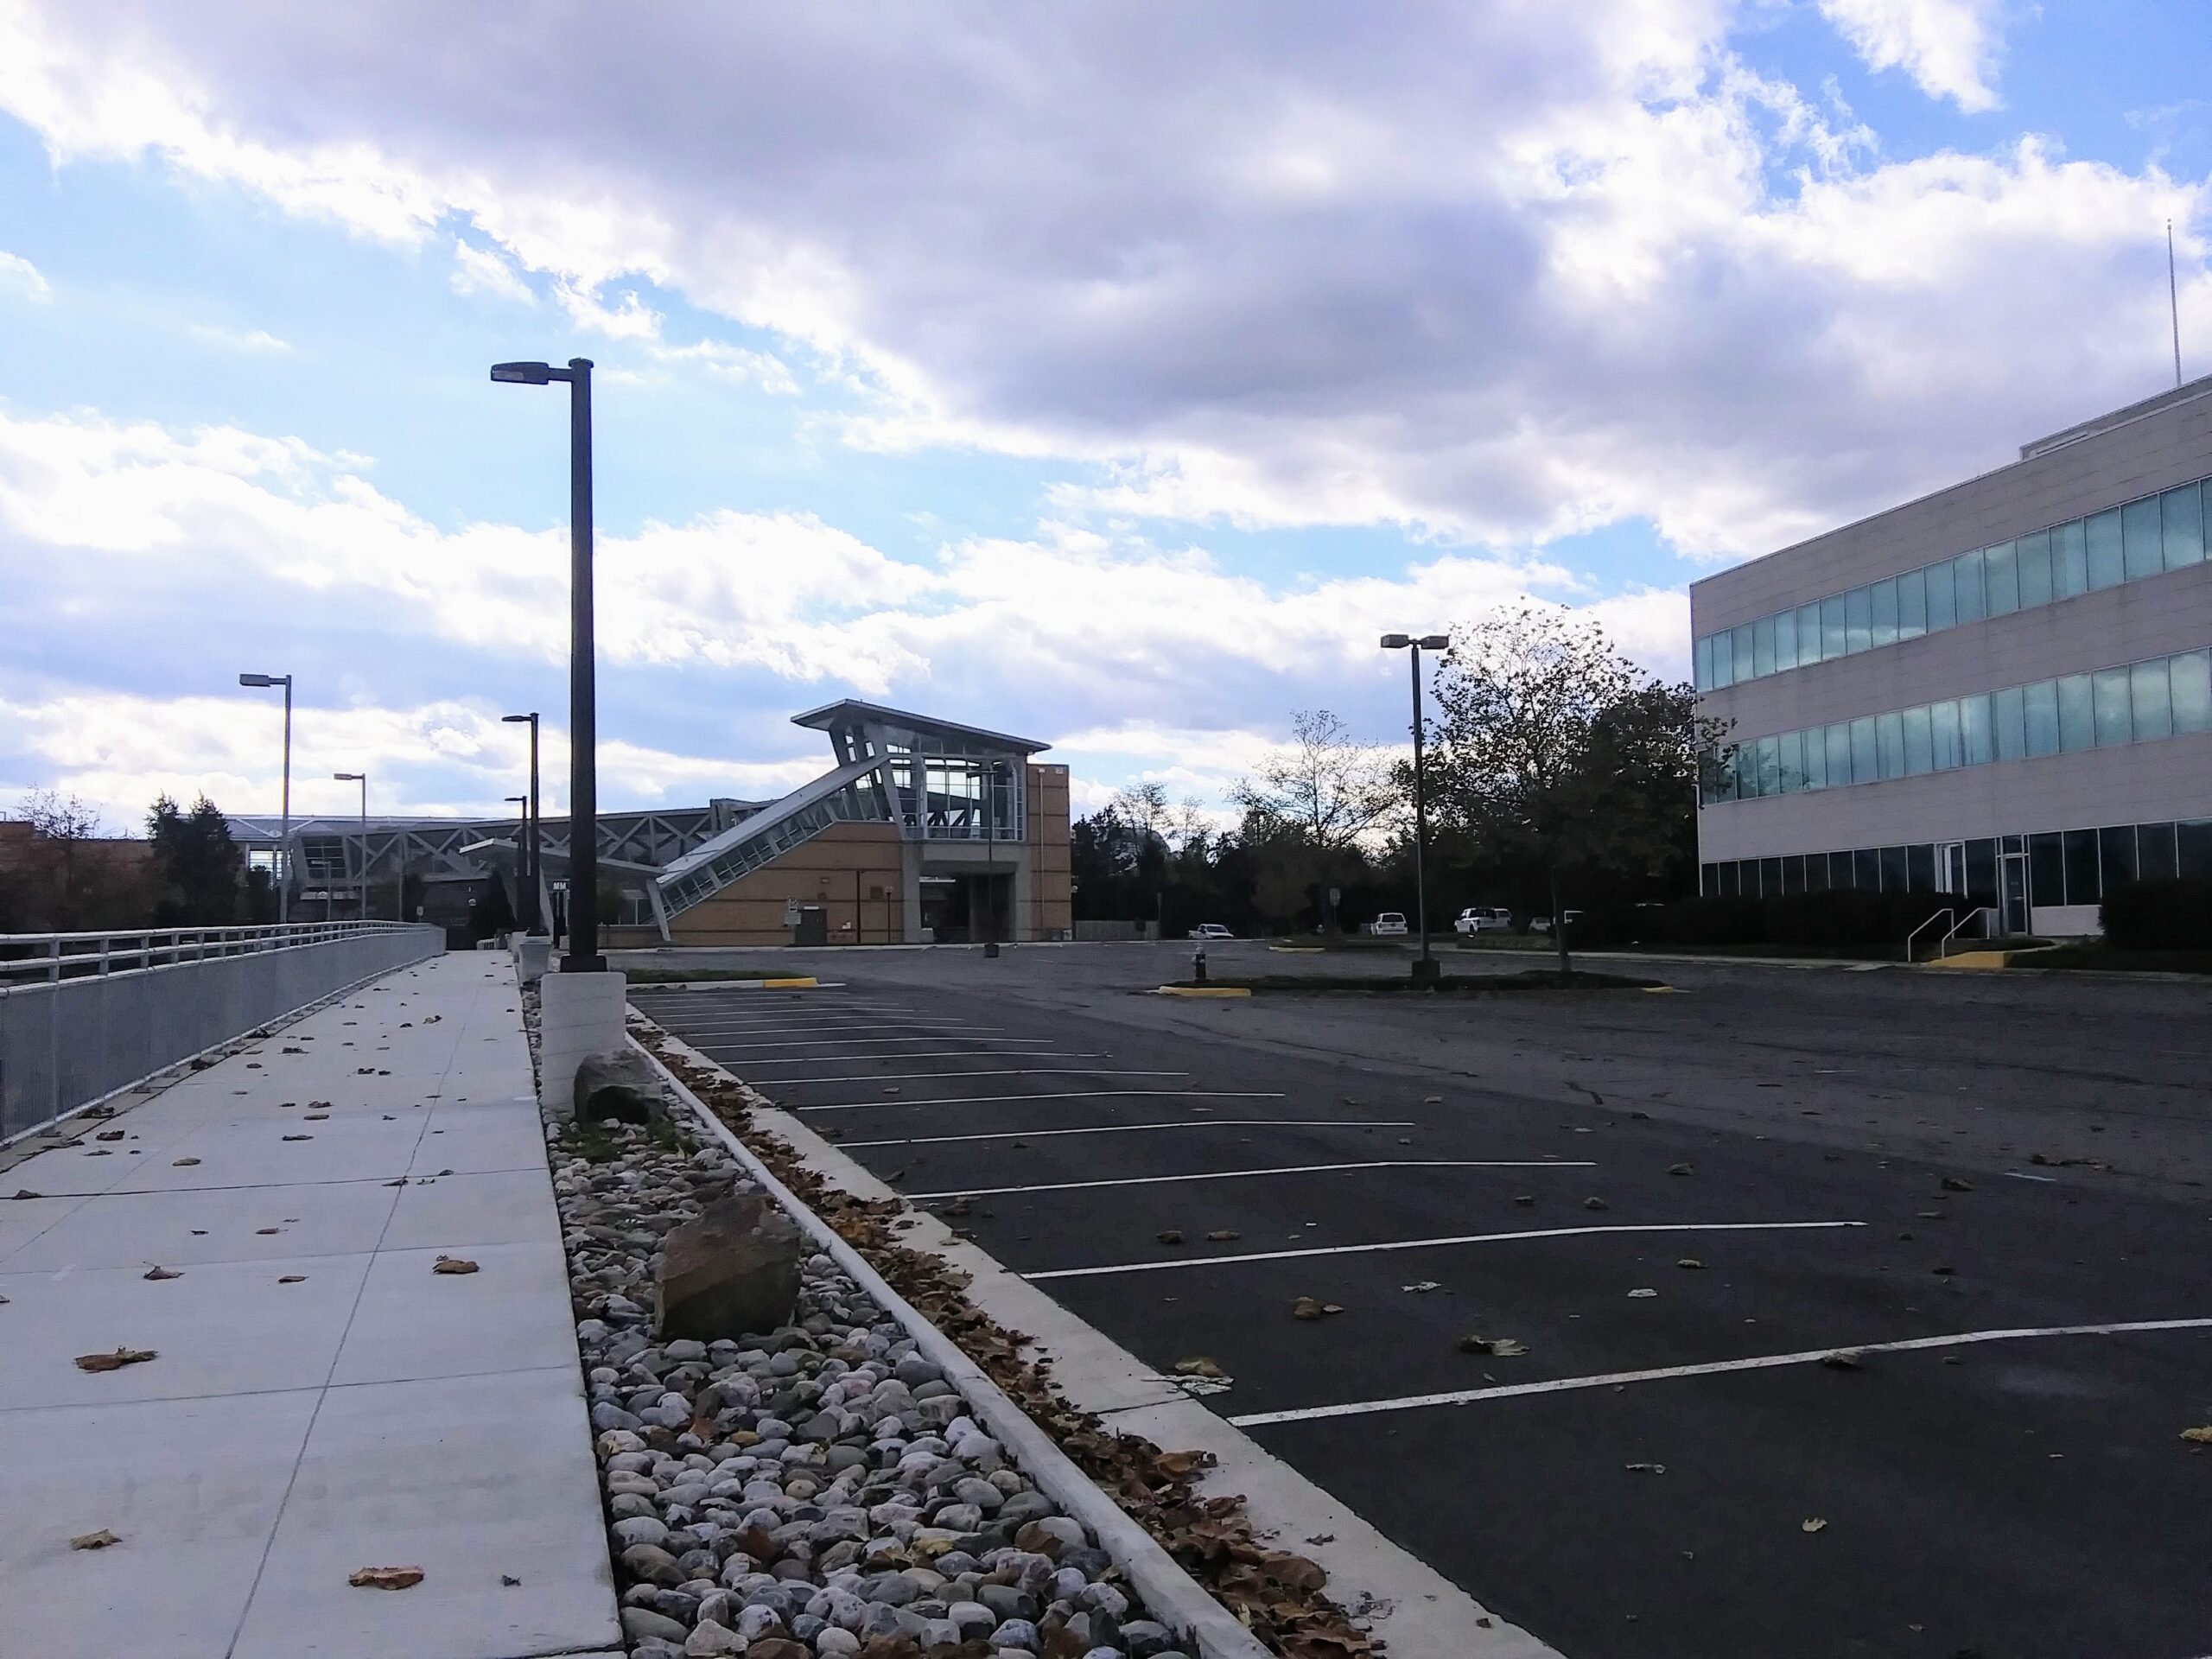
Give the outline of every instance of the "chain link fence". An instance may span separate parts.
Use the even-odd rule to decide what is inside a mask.
[[[0,1145],[4,1145],[183,1061],[353,985],[443,952],[443,929],[419,924],[355,923],[296,925],[288,928],[208,929],[161,934],[0,936]]]

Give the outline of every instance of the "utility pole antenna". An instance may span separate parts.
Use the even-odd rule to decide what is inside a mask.
[[[2177,388],[2183,384],[2181,356],[2178,326],[2177,289],[2171,219],[2166,220],[2166,233],[2169,270],[2170,304],[2176,385]]]

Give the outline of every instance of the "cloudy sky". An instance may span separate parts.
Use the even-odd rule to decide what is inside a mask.
[[[1308,3],[454,5],[451,0],[0,0],[0,807],[36,785],[76,792],[127,825],[157,789],[273,811],[279,734],[274,697],[236,688],[240,669],[297,675],[297,810],[351,810],[331,771],[369,769],[378,810],[488,810],[517,785],[513,708],[565,724],[565,396],[487,383],[495,359],[597,360],[603,804],[629,807],[779,791],[828,764],[790,714],[853,694],[1051,740],[1088,802],[1137,777],[1210,801],[1306,708],[1328,706],[1377,741],[1402,734],[1402,664],[1374,651],[1379,631],[1442,626],[1521,594],[1592,611],[1655,671],[1685,671],[1688,581],[2009,458],[2022,440],[2170,384],[2164,223],[2176,226],[2188,372],[2212,369],[2212,62],[2203,0],[1520,0],[1378,6]]]

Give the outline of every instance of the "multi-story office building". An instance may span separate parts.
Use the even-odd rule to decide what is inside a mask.
[[[2017,462],[1695,583],[1691,589],[1695,677],[1702,714],[1730,722],[1725,747],[1708,759],[1698,810],[1702,891],[1723,895],[1783,893],[1837,887],[1955,893],[1997,907],[2005,931],[2066,936],[2095,932],[2102,893],[2133,878],[2212,874],[2212,563],[2206,559],[2212,496],[2212,377],[2024,445]]]

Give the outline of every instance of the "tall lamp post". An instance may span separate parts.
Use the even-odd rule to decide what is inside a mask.
[[[531,911],[531,901],[524,896],[524,888],[529,879],[529,843],[530,833],[529,798],[526,793],[502,798],[507,803],[518,805],[520,822],[518,832],[518,898],[522,901],[516,918],[526,936],[533,931],[524,918]]]
[[[995,959],[1001,952],[997,938],[998,912],[995,891],[995,826],[998,810],[998,789],[1007,770],[1005,761],[993,760],[986,768],[985,814],[987,848],[985,890],[987,921],[984,957]]]
[[[367,775],[364,772],[340,772],[333,773],[334,781],[357,781],[360,785],[359,824],[361,851],[361,868],[359,876],[359,912],[358,919],[363,923],[368,921],[370,854],[366,809],[366,789]]]
[[[1450,647],[1449,635],[1435,634],[1417,637],[1400,632],[1383,635],[1379,644],[1383,650],[1409,649],[1412,690],[1414,799],[1416,816],[1415,854],[1416,904],[1420,954],[1413,965],[1412,977],[1418,983],[1435,983],[1440,977],[1440,968],[1431,954],[1425,889],[1425,856],[1427,836],[1424,744],[1421,660],[1422,650],[1444,651]]]
[[[523,859],[526,890],[522,920],[526,935],[535,935],[543,931],[540,913],[539,713],[532,712],[502,716],[503,723],[527,723],[529,728],[529,777]]]
[[[243,672],[238,675],[239,686],[251,689],[266,689],[282,685],[284,696],[283,751],[280,846],[273,872],[278,879],[279,925],[289,920],[289,782],[293,680],[289,674],[278,676]]]
[[[590,380],[592,360],[577,358],[561,369],[540,361],[495,364],[489,372],[494,383],[539,385],[564,381],[570,388],[571,484],[570,841],[567,950],[560,965],[563,974],[606,972],[598,941],[595,775],[595,705],[593,583],[592,463]]]

